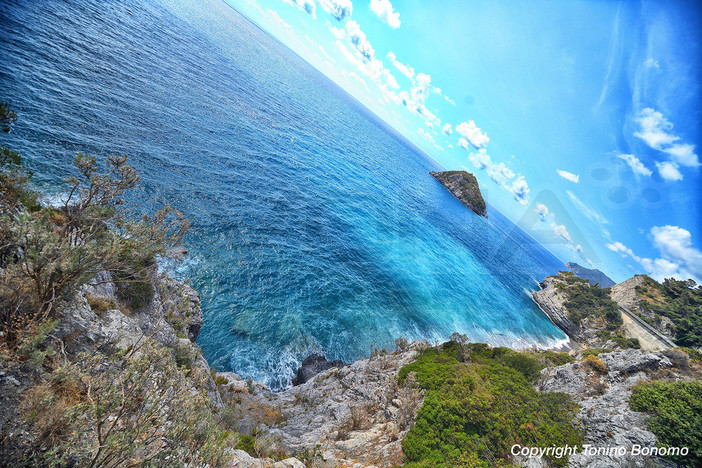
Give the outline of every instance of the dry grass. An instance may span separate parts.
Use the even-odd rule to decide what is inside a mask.
[[[590,354],[583,359],[583,362],[592,370],[600,374],[607,373],[608,369],[606,364],[594,354]]]

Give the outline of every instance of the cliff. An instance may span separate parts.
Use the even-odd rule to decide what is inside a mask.
[[[474,175],[465,171],[446,171],[444,172],[430,172],[430,174],[453,194],[462,203],[473,212],[479,215],[487,218],[486,204],[482,196],[478,182]]]
[[[532,294],[533,299],[541,309],[557,327],[564,331],[571,341],[577,347],[586,347],[595,348],[608,347],[608,343],[598,337],[606,327],[602,320],[594,317],[586,317],[578,322],[573,321],[565,305],[569,299],[567,282],[563,276],[557,275],[545,278],[540,285],[541,289]],[[610,342],[609,347],[614,346]]]
[[[650,353],[639,350],[628,349],[614,352],[588,355],[584,359],[559,366],[544,369],[536,386],[542,392],[563,392],[580,406],[578,416],[585,430],[584,443],[597,447],[625,447],[629,449],[635,445],[646,447],[656,446],[659,438],[647,427],[648,415],[631,409],[630,402],[633,388],[638,384],[662,379],[666,381],[681,381],[700,380],[700,364],[691,361],[684,352],[673,350],[667,350]],[[580,452],[570,457],[569,466],[576,467],[656,466],[678,466],[673,463],[654,457],[633,456],[629,454],[618,456],[607,454],[596,455]]]
[[[670,348],[675,346],[669,340],[672,323],[668,318],[652,314],[644,305],[645,296],[641,294],[643,284],[651,279],[639,275],[609,288],[602,288],[578,277],[570,272],[561,272],[557,275],[548,277],[540,284],[541,290],[532,294],[534,300],[555,325],[562,329],[574,343],[584,347],[612,349],[623,348],[639,348],[650,351]]]

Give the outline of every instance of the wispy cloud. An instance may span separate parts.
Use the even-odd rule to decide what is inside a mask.
[[[574,183],[578,183],[579,181],[579,175],[577,175],[567,171],[558,169],[557,172],[559,176],[565,179]]]
[[[572,238],[567,229],[564,225],[559,225],[553,224],[551,229],[555,237],[563,240],[567,242],[572,242]],[[582,247],[580,250],[582,251]]]
[[[596,211],[588,206],[582,201],[570,190],[566,190],[566,193],[571,200],[578,209],[586,216],[593,221],[597,222],[599,224],[609,224],[609,221]]]
[[[627,163],[634,173],[639,175],[646,176],[652,176],[652,171],[645,166],[636,156],[629,154],[621,154],[616,157],[621,159]]]
[[[385,23],[395,30],[401,26],[400,14],[394,10],[390,0],[370,0],[370,6],[371,10]]]
[[[415,75],[415,70],[410,66],[403,63],[399,61],[394,53],[391,50],[387,55],[388,58],[395,67],[404,75],[411,80],[413,80]]]
[[[530,190],[524,177],[520,174],[515,173],[502,162],[496,163],[492,161],[491,157],[487,154],[486,150],[483,148],[469,155],[469,159],[474,166],[479,169],[484,170],[489,177],[502,188],[512,194],[515,200],[525,206],[528,202]],[[467,149],[468,145],[468,141],[460,137],[459,145]]]

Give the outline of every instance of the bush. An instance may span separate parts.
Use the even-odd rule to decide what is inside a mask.
[[[22,406],[24,419],[30,424],[37,446],[28,451],[24,461],[29,466],[89,466],[116,467],[128,465],[139,466],[159,464],[163,466],[186,465],[175,461],[189,457],[191,466],[227,466],[226,448],[239,442],[237,434],[222,430],[213,415],[204,385],[196,389],[176,366],[167,349],[148,341],[139,349],[125,355],[119,353],[109,356],[99,353],[80,355],[76,362],[63,365],[47,376],[46,380],[27,395]]]
[[[641,383],[634,387],[629,403],[632,409],[648,413],[652,416],[647,423],[648,428],[658,437],[660,447],[688,447],[690,452],[687,457],[670,457],[681,465],[688,467],[702,466],[702,382],[696,381],[686,382],[659,382]]]
[[[125,193],[136,185],[139,179],[135,170],[127,164],[127,156],[110,156],[106,158],[106,171],[100,171],[95,157],[79,153],[75,160],[77,177],[68,178],[68,193],[60,208],[33,206],[36,195],[26,189],[31,174],[24,170],[20,156],[4,147],[0,149],[0,253],[0,328],[7,344],[15,346],[19,334],[49,317],[56,301],[67,296],[102,270],[111,271],[119,287],[119,295],[132,309],[147,305],[153,294],[146,270],[156,255],[180,241],[188,229],[189,223],[168,206],[152,216],[133,217],[123,206]],[[9,126],[13,121],[4,103],[0,107],[0,120]]]
[[[607,365],[600,359],[594,354],[587,354],[583,360],[584,363],[593,370],[598,373],[603,374],[607,373],[608,369]]]
[[[402,368],[399,374],[401,383],[412,371],[416,377],[418,385],[427,390],[425,401],[418,413],[415,425],[403,441],[403,449],[410,466],[509,466],[511,446],[516,443],[532,446],[579,445],[582,441],[581,431],[574,423],[578,406],[562,393],[538,393],[528,381],[542,368],[537,359],[505,348],[493,348],[480,344],[463,344],[452,341],[436,348],[429,348],[414,362]],[[551,463],[566,464],[566,459],[552,459]],[[465,356],[464,362],[459,361],[458,356]]]

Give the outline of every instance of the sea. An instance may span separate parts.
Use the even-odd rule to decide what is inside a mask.
[[[532,302],[530,294],[544,277],[563,269],[562,263],[489,204],[487,220],[469,211],[428,173],[444,168],[281,43],[222,1],[105,1],[95,0],[38,1],[4,1],[0,13],[0,100],[7,101],[20,117],[10,134],[0,135],[0,144],[18,151],[34,174],[33,185],[48,199],[62,195],[77,151],[97,155],[126,154],[142,176],[140,186],[129,198],[135,212],[151,212],[166,203],[181,211],[193,224],[184,244],[190,252],[184,261],[163,261],[161,267],[192,285],[201,295],[204,324],[197,342],[213,367],[262,381],[277,391],[286,388],[303,359],[314,352],[349,362],[370,356],[372,349],[394,350],[396,337],[441,342],[457,331],[472,340],[516,348],[557,346],[567,339]]]

